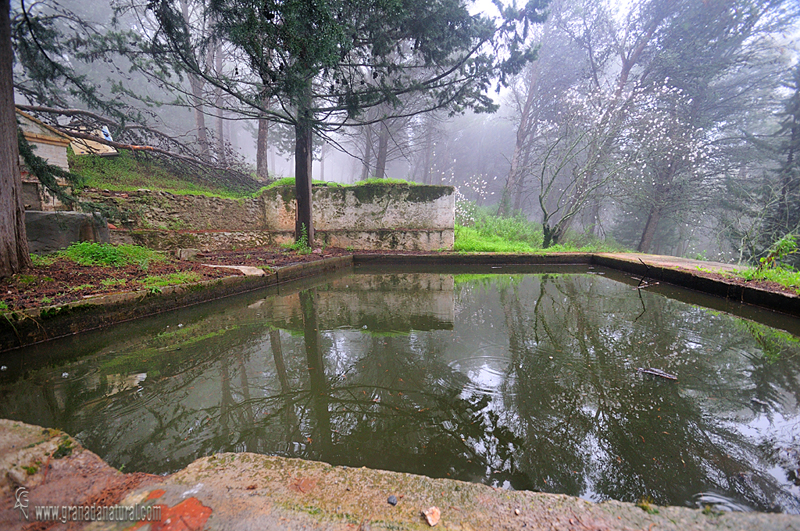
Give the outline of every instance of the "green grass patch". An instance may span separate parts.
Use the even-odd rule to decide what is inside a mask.
[[[6,302],[4,301],[0,301],[0,311],[5,311],[9,309],[9,308]]]
[[[406,185],[413,186],[418,185],[418,183],[401,179],[389,178],[368,178],[368,179],[361,181],[356,182],[351,185],[345,185],[348,186],[359,186],[376,184],[393,185]]]
[[[34,267],[46,267],[53,264],[56,260],[56,257],[52,255],[43,255],[31,254],[30,256]]]
[[[147,269],[149,262],[166,262],[166,257],[158,252],[141,246],[126,244],[115,245],[90,242],[81,242],[73,244],[65,250],[55,253],[60,257],[71,260],[80,265],[93,266],[106,266],[121,267],[129,265],[137,265],[143,269]]]
[[[759,280],[775,282],[800,294],[800,272],[780,267],[764,269],[751,268],[740,270],[734,270],[734,274],[749,281]]]
[[[141,155],[137,156],[130,151],[120,150],[118,156],[104,157],[93,155],[74,155],[70,149],[68,155],[71,172],[82,178],[82,186],[121,191],[133,191],[143,188],[167,191],[177,194],[190,195],[202,195],[233,198],[241,198],[250,194],[229,189],[222,185],[216,186],[201,183],[188,177],[177,176],[173,170],[154,158]]]
[[[340,183],[328,181],[313,180],[312,185],[317,186],[340,187],[353,187],[378,184],[391,185],[407,185],[411,186],[419,184],[412,181],[408,181],[401,179],[395,179],[389,178],[385,179],[377,178],[370,178],[352,184],[344,185]],[[284,186],[294,186],[296,181],[294,177],[284,177],[279,179],[261,190]]]
[[[121,278],[123,279],[105,279],[101,281],[101,284],[105,287],[110,287],[118,285],[119,286],[123,286],[127,283],[127,279]]]
[[[284,186],[294,186],[296,182],[295,177],[285,177],[275,181],[261,190]],[[339,183],[327,181],[316,180],[312,180],[312,185],[319,186],[340,187],[341,185]]]
[[[573,232],[568,233],[563,243],[543,249],[543,231],[540,223],[531,221],[522,216],[505,217],[497,216],[495,209],[478,206],[469,201],[457,203],[456,210],[455,243],[453,248],[459,252],[533,253],[578,252],[614,252],[627,251],[624,247],[611,240],[602,240],[592,235]]]
[[[71,292],[72,291],[79,291],[85,289],[89,289],[94,288],[94,285],[90,284],[84,284],[70,287]]]
[[[197,282],[202,278],[198,273],[191,272],[180,272],[172,273],[167,275],[149,276],[142,280],[141,283],[147,288],[161,287],[175,285]]]
[[[489,234],[483,233],[472,227],[456,226],[455,231],[455,237],[454,250],[460,252],[486,252],[509,253],[532,253],[540,249],[535,248],[528,243],[519,241],[512,241],[504,237],[497,234]]]

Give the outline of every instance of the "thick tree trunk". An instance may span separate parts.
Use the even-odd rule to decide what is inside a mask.
[[[525,180],[521,176],[517,179],[516,188],[514,194],[514,212],[521,212],[522,208],[522,199],[525,186]],[[522,168],[529,168],[531,152],[530,146],[526,144],[526,148]]]
[[[295,149],[295,172],[297,212],[295,236],[299,241],[305,228],[309,246],[313,246],[314,240],[314,229],[312,219],[312,148],[313,132],[310,112],[306,105],[305,109],[301,109],[295,127],[296,144]]]
[[[526,145],[533,126],[532,113],[535,93],[536,93],[539,70],[538,65],[530,64],[530,75],[527,87],[526,99],[521,112],[520,122],[516,134],[516,139],[509,172],[500,205],[499,215],[509,216],[512,212],[511,196],[514,195],[514,211],[518,210],[518,206],[521,202],[521,193],[524,168],[521,164],[521,158],[525,155]]]
[[[376,178],[382,179],[386,177],[386,166],[388,154],[389,128],[385,122],[381,122],[379,126],[380,130],[378,142],[378,149],[376,161]]]
[[[640,252],[645,253],[649,252],[661,215],[661,211],[660,207],[653,205],[651,209],[637,249]]]
[[[14,104],[12,69],[13,54],[11,44],[10,17],[10,0],[0,0],[0,278],[12,275],[32,265],[29,253],[25,226],[24,207],[22,200],[22,185],[19,164],[18,129]]]
[[[258,125],[256,173],[259,180],[264,181],[269,181],[268,162],[268,149],[269,145],[268,141],[269,125],[269,120],[262,114],[259,118]],[[268,106],[268,101],[263,101],[264,106]]]
[[[203,83],[195,76],[189,75],[196,126],[201,155],[207,158],[210,154],[209,145],[205,122],[205,115],[203,110],[202,97],[202,93]]]

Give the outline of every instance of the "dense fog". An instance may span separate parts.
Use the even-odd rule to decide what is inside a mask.
[[[313,15],[332,17],[330,27],[316,36],[289,40],[290,14],[281,2],[246,3],[239,13],[226,1],[215,12],[203,2],[180,0],[141,3],[119,0],[108,3],[65,0],[58,2],[11,2],[16,102],[49,123],[66,128],[107,126],[118,143],[150,145],[265,182],[294,175],[298,117],[289,74],[311,49],[332,40],[342,56],[318,62],[306,88],[313,128],[313,179],[351,184],[371,177],[457,186],[459,200],[504,216],[521,216],[542,226],[544,246],[574,238],[601,238],[638,251],[739,262],[756,259],[778,239],[797,230],[800,196],[798,160],[800,113],[800,9],[795,0],[636,0],[629,2],[594,0],[532,2],[502,14],[489,5],[451,1],[421,2],[417,13],[397,13],[398,32],[413,24],[456,28],[386,42],[390,32],[345,2],[321,1]],[[459,38],[470,17],[512,29],[483,40],[467,61],[452,62],[461,51],[424,40]],[[434,70],[439,52],[446,54],[462,78],[433,86],[443,74]],[[533,61],[499,61],[530,45],[537,53]],[[437,19],[427,8],[460,12],[460,22]],[[479,36],[482,26],[469,29]]]

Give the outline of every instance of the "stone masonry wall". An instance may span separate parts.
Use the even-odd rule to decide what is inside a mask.
[[[296,210],[294,187],[277,187],[265,191],[257,197],[239,200],[195,195],[180,195],[143,189],[133,192],[91,190],[84,193],[87,199],[112,206],[122,214],[113,223],[120,226],[111,232],[113,241],[137,243],[164,250],[179,248],[224,249],[280,244],[293,241]],[[369,184],[355,187],[313,187],[314,219],[317,240],[331,246],[364,249],[399,249],[428,251],[453,248],[455,202],[453,188],[445,186]]]

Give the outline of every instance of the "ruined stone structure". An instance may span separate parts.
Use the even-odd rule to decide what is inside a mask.
[[[233,199],[195,195],[182,195],[146,190],[132,192],[90,191],[83,194],[90,200],[108,204],[126,214],[116,221],[120,228],[111,231],[112,242],[136,243],[163,250],[183,248],[222,249],[282,244],[293,241],[296,211],[294,188],[287,186],[268,189],[253,198]],[[428,251],[453,248],[455,213],[454,188],[447,186],[392,184],[369,184],[352,187],[313,187],[313,209],[317,242],[329,246],[363,249],[398,249]]]

